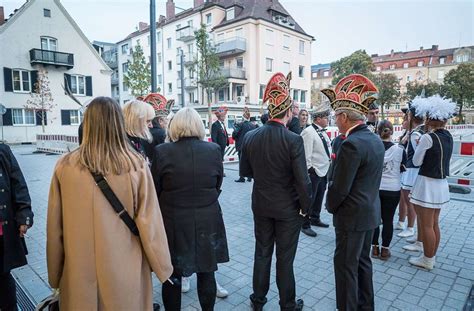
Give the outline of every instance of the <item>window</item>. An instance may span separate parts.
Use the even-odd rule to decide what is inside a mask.
[[[465,62],[467,62],[469,59],[469,55],[467,54],[460,54],[462,55],[457,55],[456,58],[456,62],[460,63]]]
[[[274,32],[270,29],[266,29],[265,37],[266,39],[266,44],[269,45],[273,45],[274,43]]]
[[[304,78],[304,66],[301,66],[300,64],[298,72],[299,73],[299,77],[302,78]]]
[[[286,73],[290,71],[291,69],[290,63],[288,62],[284,62],[283,65],[283,71]]]
[[[403,66],[403,68],[406,68],[404,69],[409,68],[409,63],[404,63]]]
[[[76,75],[71,75],[71,90],[73,94],[78,95],[86,95],[85,78],[84,76]]]
[[[13,86],[13,91],[20,92],[29,92],[31,91],[30,78],[30,72],[25,70],[12,70]]]
[[[438,71],[438,78],[439,80],[443,80],[445,75],[444,71],[443,70],[439,70],[441,71]]]
[[[243,37],[243,28],[237,28],[239,29],[235,29],[235,36],[240,38]]]
[[[408,83],[409,82],[411,81],[411,76],[408,75],[406,78]]]
[[[323,74],[324,77],[329,77],[329,71],[324,71]]]
[[[394,70],[396,67],[396,65],[395,64],[391,64],[389,67],[390,70]]]
[[[56,51],[57,49],[57,40],[53,38],[47,37],[41,37],[41,49],[43,50]]]
[[[19,109],[12,109],[12,117],[13,125],[36,125],[35,118],[35,111],[33,110]]]
[[[381,71],[381,66],[377,66],[376,69],[376,71]]]
[[[290,40],[290,36],[286,35],[283,35],[283,47],[285,50],[289,50]]]
[[[161,84],[162,82],[162,75],[160,75],[162,74],[158,75],[158,79],[156,80],[158,80],[158,84]]]
[[[122,66],[122,70],[123,74],[127,74],[129,65],[127,61],[126,63],[123,63]]]
[[[194,100],[195,96],[194,92],[190,92],[192,93],[189,93],[189,103],[192,104],[194,103],[195,99]]]
[[[224,89],[220,89],[218,92],[218,101],[223,102],[221,101],[225,101],[225,93]]]
[[[157,32],[157,43],[161,43],[161,32]]]
[[[83,113],[78,110],[70,110],[70,124],[73,125],[80,125],[82,121],[83,117]]]
[[[125,44],[121,46],[121,50],[122,54],[127,54],[129,49],[128,44]]]
[[[444,65],[445,63],[446,58],[444,57],[440,57],[439,60],[439,64]]]
[[[172,70],[172,61],[168,61],[168,70]]]
[[[125,82],[123,82],[123,86],[122,84],[123,90],[124,92],[128,92],[129,89]]]
[[[236,91],[236,96],[243,96],[243,85],[236,85],[235,89]]]
[[[44,15],[44,17],[51,17],[51,10],[49,9],[43,9]]]
[[[157,62],[160,63],[162,62],[162,53],[158,53],[157,56]]]
[[[187,23],[189,27],[193,27],[193,20],[188,20]]]
[[[300,40],[299,43],[299,53],[301,54],[305,54],[305,42],[302,40]]]
[[[317,78],[318,77],[318,73],[317,72],[313,72],[312,74],[312,78]]]
[[[306,91],[301,90],[301,97],[300,101],[302,102],[306,102]]]
[[[213,14],[209,13],[207,14],[206,15],[206,24],[209,25],[212,23],[212,15]]]
[[[233,6],[232,8],[226,9],[226,20],[230,20],[234,19],[235,15],[235,9]]]
[[[172,83],[168,83],[168,93],[172,93],[173,92]]]
[[[271,72],[273,71],[273,59],[269,58],[266,58],[266,71]]]
[[[422,67],[424,63],[423,61],[418,61],[417,64],[418,67]]]
[[[141,45],[141,40],[139,39],[136,40],[136,45]]]
[[[172,48],[172,40],[171,42],[172,39],[171,38],[167,38],[167,48],[170,49]]]
[[[259,99],[263,99],[264,92],[266,87],[266,85],[262,85],[261,83],[259,90]]]
[[[243,68],[243,57],[240,57],[236,58],[236,64],[237,68]]]
[[[298,94],[299,96],[299,90],[295,89],[293,91],[293,100],[295,101],[299,101],[298,98],[299,98]]]
[[[217,40],[216,40],[218,43],[223,41],[224,39],[224,33],[221,33],[217,34]]]

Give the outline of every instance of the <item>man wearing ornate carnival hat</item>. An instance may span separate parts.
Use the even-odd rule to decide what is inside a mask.
[[[276,280],[279,291],[279,302],[281,310],[300,310],[304,307],[302,299],[295,301],[296,296],[293,263],[295,257],[302,220],[301,215],[307,214],[310,204],[310,182],[307,171],[302,137],[291,132],[286,128],[288,122],[292,117],[292,106],[293,102],[290,96],[290,85],[291,73],[286,77],[281,73],[276,73],[270,80],[265,89],[263,101],[268,103],[269,119],[265,125],[249,132],[245,135],[242,150],[240,165],[240,176],[254,178],[254,186],[252,196],[252,209],[254,217],[254,229],[256,241],[253,277],[253,292],[250,297],[254,310],[262,310],[269,288],[272,256],[276,244]]]
[[[340,80],[334,89],[325,89],[321,91],[329,98],[332,107],[335,111],[336,123],[341,133],[345,133],[345,137],[333,158],[331,178],[329,182],[326,201],[327,210],[333,214],[333,222],[336,233],[336,247],[334,257],[334,264],[336,287],[336,301],[338,310],[374,310],[374,296],[372,278],[372,265],[370,257],[371,240],[373,235],[373,230],[380,225],[381,219],[379,192],[384,156],[384,147],[381,140],[369,130],[365,122],[365,116],[368,112],[370,104],[376,99],[370,95],[378,91],[372,81],[362,75],[352,74]]]
[[[225,149],[229,144],[229,140],[228,133],[226,127],[224,123],[228,109],[226,106],[221,106],[214,111],[217,119],[212,125],[211,130],[211,138],[212,142],[217,143],[221,148],[222,161],[224,158]]]

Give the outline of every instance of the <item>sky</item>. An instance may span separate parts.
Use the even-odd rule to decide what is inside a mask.
[[[440,49],[451,48],[461,46],[474,45],[474,1],[470,0],[351,0],[279,0],[306,32],[316,38],[312,45],[312,64],[329,63],[360,49],[366,50],[368,54],[388,54],[393,49],[397,51],[417,50],[421,47],[428,48],[438,44]],[[149,22],[149,0],[61,0],[63,5],[89,39],[110,42],[117,42],[123,39],[130,33],[136,30],[139,21]],[[6,18],[16,8],[20,7],[25,1],[13,0],[1,0],[0,5],[4,5]],[[156,15],[165,15],[165,0],[156,0]],[[186,9],[194,5],[192,0],[175,0],[176,6]]]

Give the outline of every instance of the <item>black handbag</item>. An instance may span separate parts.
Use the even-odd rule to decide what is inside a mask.
[[[104,195],[115,211],[122,220],[134,235],[139,236],[139,232],[138,228],[133,220],[125,209],[122,204],[113,191],[104,176],[100,174],[95,174],[91,172],[92,175],[97,185]]]

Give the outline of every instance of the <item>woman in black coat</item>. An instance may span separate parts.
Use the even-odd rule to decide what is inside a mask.
[[[31,201],[25,179],[15,158],[10,148],[4,144],[0,144],[0,310],[16,310],[16,291],[15,282],[9,271],[13,269],[27,264],[26,256],[27,252],[23,234],[33,225],[33,213],[31,209]]]
[[[198,113],[192,108],[183,108],[172,118],[168,132],[171,143],[162,144],[156,147],[151,169],[154,180],[166,231],[174,270],[172,278],[174,285],[170,282],[163,284],[162,294],[165,310],[180,310],[181,304],[181,277],[196,273],[198,294],[202,310],[213,310],[216,296],[216,286],[214,273],[217,269],[217,264],[229,261],[225,229],[220,206],[218,200],[223,177],[223,167],[220,148],[217,144],[203,141],[205,133],[201,119]]]

